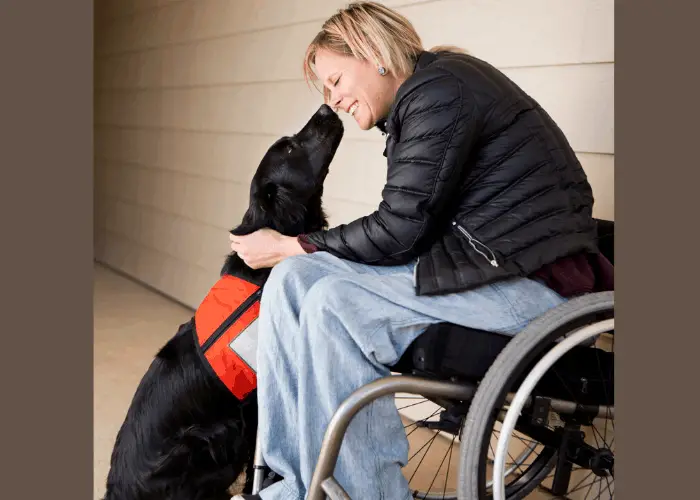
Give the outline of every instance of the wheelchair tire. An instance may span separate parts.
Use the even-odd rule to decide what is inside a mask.
[[[578,328],[600,320],[601,316],[613,317],[614,309],[614,292],[601,292],[582,296],[571,300],[549,311],[535,320],[509,342],[492,365],[482,380],[472,402],[462,429],[461,442],[469,444],[460,447],[460,474],[458,484],[458,499],[463,500],[489,500],[493,497],[487,493],[485,485],[486,466],[485,461],[486,453],[498,410],[502,408],[511,385],[520,378],[534,359],[548,349],[558,338],[568,335]],[[522,498],[536,488],[542,480],[539,474],[513,494],[508,496],[508,500]]]

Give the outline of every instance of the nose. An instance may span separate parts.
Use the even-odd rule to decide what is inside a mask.
[[[331,90],[329,95],[328,104],[331,107],[335,109],[339,108],[340,104],[342,100],[342,97],[338,96],[334,96],[332,90]]]
[[[328,105],[325,104],[321,105],[317,112],[320,116],[329,116],[335,114],[334,110]]]

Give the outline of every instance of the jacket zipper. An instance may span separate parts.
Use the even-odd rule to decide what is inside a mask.
[[[263,293],[261,288],[257,290],[242,303],[238,308],[234,310],[206,341],[202,345],[202,352],[205,353],[225,332],[229,327],[246,312],[260,296]]]
[[[470,244],[478,254],[482,255],[493,267],[499,267],[498,262],[494,253],[490,248],[472,236],[460,225],[455,221],[451,223],[467,238]],[[476,244],[480,245],[483,248],[492,256],[490,257],[481,251],[477,248]]]
[[[413,271],[413,281],[414,287],[417,287],[418,277],[418,266],[420,261],[420,257],[418,257]]]

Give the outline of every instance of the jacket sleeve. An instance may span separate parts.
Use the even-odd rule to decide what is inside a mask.
[[[396,265],[408,262],[427,250],[436,238],[436,231],[444,230],[444,211],[453,198],[458,195],[466,164],[474,144],[478,121],[474,101],[458,79],[444,70],[430,69],[396,97],[394,122],[398,124],[395,138],[390,128],[387,143],[388,172],[380,206],[373,213],[347,224],[305,235],[305,240],[319,249],[348,260],[377,265]],[[441,227],[435,227],[438,220]]]

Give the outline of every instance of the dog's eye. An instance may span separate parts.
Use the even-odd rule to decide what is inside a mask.
[[[294,148],[291,145],[287,147],[287,152],[288,154],[292,154]]]

